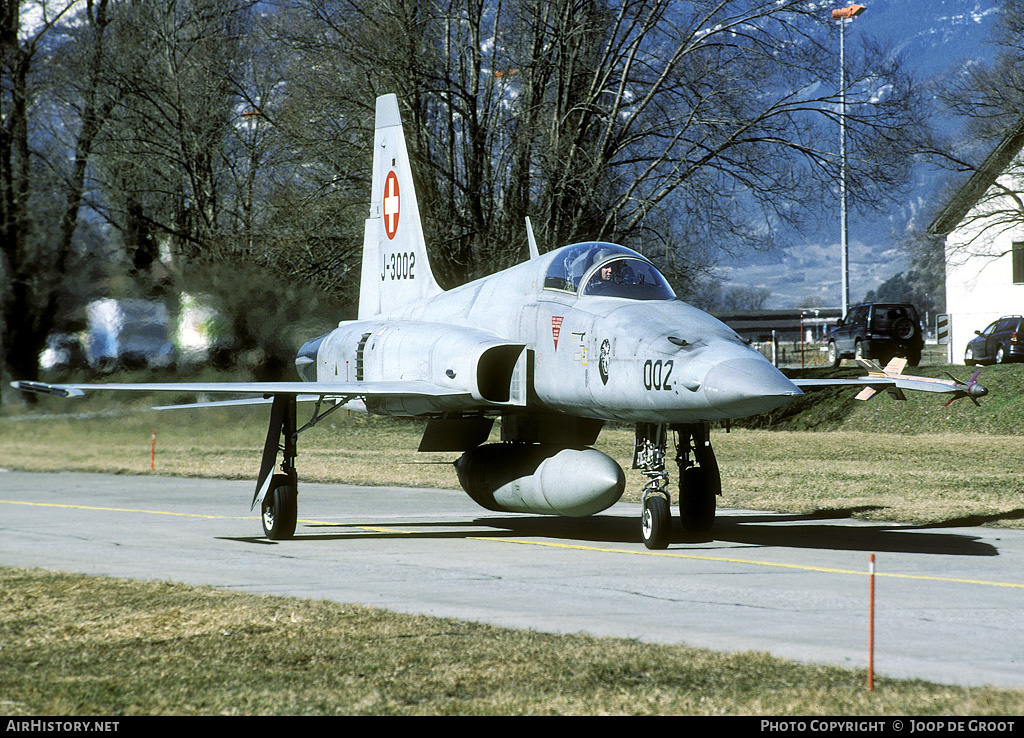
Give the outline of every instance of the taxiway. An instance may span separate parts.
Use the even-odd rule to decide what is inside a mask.
[[[679,527],[667,551],[648,551],[638,539],[638,505],[621,503],[595,518],[573,519],[488,513],[459,491],[302,483],[296,539],[279,542],[265,540],[257,514],[249,512],[252,482],[71,473],[43,474],[0,472],[0,564],[131,578],[170,580],[242,591],[331,600],[557,633],[579,632],[731,651],[754,650],[803,661],[866,669],[868,653],[869,556],[876,554],[875,673],[952,684],[1024,687],[1024,531],[992,528],[922,527],[851,520],[840,511],[804,516],[721,509],[712,540],[685,540]]]

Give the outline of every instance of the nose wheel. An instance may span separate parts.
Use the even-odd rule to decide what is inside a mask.
[[[649,549],[655,550],[667,548],[671,531],[671,516],[669,502],[665,497],[656,494],[646,498],[643,503],[641,525],[642,535],[645,546]]]
[[[665,470],[666,426],[662,424],[637,423],[635,438],[633,468],[639,469],[648,480],[643,489],[641,499],[641,529],[642,539],[646,547],[653,550],[666,548],[670,540],[672,524],[670,509],[670,499],[667,487],[669,478]]]
[[[717,496],[721,494],[721,481],[719,469],[709,438],[708,426],[704,424],[671,425],[638,423],[636,431],[633,466],[648,478],[641,496],[641,534],[645,547],[654,550],[667,548],[671,538],[672,520],[668,488],[669,478],[665,468],[666,436],[669,429],[676,431],[677,463],[679,471],[679,516],[684,531],[691,533],[706,533],[713,525],[716,513]]]

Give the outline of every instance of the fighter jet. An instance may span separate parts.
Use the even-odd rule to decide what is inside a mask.
[[[635,424],[633,465],[647,480],[641,492],[641,536],[647,548],[667,547],[672,524],[667,451],[670,434],[675,437],[679,517],[685,531],[707,532],[713,523],[722,483],[709,432],[711,423],[751,416],[781,407],[803,394],[802,386],[851,385],[901,396],[901,389],[921,389],[977,398],[987,392],[981,384],[905,377],[895,367],[852,380],[790,380],[723,322],[679,300],[656,266],[640,253],[617,244],[593,241],[571,244],[540,254],[530,229],[528,261],[445,292],[432,275],[396,96],[377,99],[370,212],[365,224],[358,317],[303,345],[294,363],[301,381],[260,383],[57,384],[14,382],[22,390],[72,397],[93,390],[161,390],[240,394],[250,399],[198,403],[190,407],[261,401],[271,403],[270,422],[252,506],[261,506],[264,533],[271,539],[290,539],[296,530],[298,478],[296,463],[298,435],[341,407],[427,420],[419,450],[462,453],[455,465],[461,487],[482,507],[496,511],[582,517],[601,512],[621,499],[626,475],[617,461],[592,447],[606,422]],[[298,427],[298,402],[314,402],[311,420]],[[495,420],[500,419],[500,443],[486,443]]]

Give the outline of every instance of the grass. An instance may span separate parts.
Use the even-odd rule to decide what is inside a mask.
[[[874,692],[866,692],[863,672],[785,662],[760,653],[729,654],[603,638],[546,635],[325,602],[245,595],[163,582],[136,582],[0,568],[0,700],[7,715],[253,714],[483,714],[1014,715],[1020,711],[1021,691],[962,688],[876,678]],[[1018,450],[1024,388],[1019,367],[992,367],[982,374],[992,393],[978,409],[964,399],[947,408],[933,395],[898,404],[885,397],[863,404],[830,390],[807,396],[801,415],[781,414],[713,435],[726,489],[721,506],[803,512],[844,510],[855,516],[935,525],[974,524],[1021,527],[1024,511]],[[156,473],[219,478],[252,478],[259,463],[268,408],[151,412],[152,398],[98,395],[71,401],[43,397],[35,408],[7,407],[0,419],[0,468],[149,474],[152,432],[157,436]],[[456,486],[451,454],[415,454],[421,423],[340,412],[301,437],[299,467],[302,480],[451,488]],[[632,430],[609,426],[598,445],[626,467],[632,495],[643,483],[630,469]]]
[[[913,396],[904,404],[882,396],[866,404],[829,391],[807,395],[804,415],[779,417],[770,428],[738,428],[714,431],[713,438],[723,477],[721,506],[800,513],[842,509],[859,518],[925,524],[982,524],[1012,527],[1024,526],[1024,484],[1017,451],[1020,442],[1012,430],[1024,415],[1024,384],[1014,366],[989,368],[993,390],[980,409],[963,399],[946,408],[937,396]],[[42,398],[35,409],[9,412],[0,418],[0,467],[32,471],[66,470],[150,475],[152,434],[156,433],[156,474],[252,480],[258,470],[268,414],[267,407],[192,410],[150,411],[155,398],[99,395],[73,400]],[[300,437],[298,465],[301,480],[376,485],[458,488],[452,463],[458,453],[416,453],[423,423],[340,411]],[[644,480],[631,466],[633,430],[611,425],[603,431],[596,446],[616,459],[627,471],[627,500],[636,500]],[[948,427],[973,422],[972,431],[952,433]],[[803,432],[809,416],[819,432]],[[751,425],[768,425],[763,418]]]
[[[863,671],[791,663],[760,653],[720,654],[705,650],[579,635],[559,636],[421,616],[399,615],[361,606],[243,594],[163,582],[136,582],[21,569],[0,569],[0,697],[5,715],[349,715],[560,715],[589,714],[973,716],[1018,714],[1021,691],[990,688],[964,688],[879,678],[869,693]]]
[[[990,391],[977,407],[964,397],[946,406],[949,396],[919,392],[907,393],[907,400],[901,403],[883,395],[865,403],[855,399],[856,391],[841,389],[812,390],[797,401],[779,410],[738,423],[742,427],[781,430],[804,430],[827,431],[844,430],[902,434],[969,433],[991,435],[1024,435],[1024,364],[980,367],[980,380]],[[948,380],[950,374],[965,382],[978,368],[958,366],[922,366],[907,369],[905,373]],[[816,378],[864,376],[865,372],[852,366],[839,369],[815,369],[786,371],[792,377]]]

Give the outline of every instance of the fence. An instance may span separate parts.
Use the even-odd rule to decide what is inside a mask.
[[[822,342],[776,341],[775,355],[773,358],[772,341],[754,342],[752,346],[770,361],[774,359],[776,365],[782,367],[796,367],[800,368],[828,366],[826,348],[826,344]]]
[[[777,341],[774,360],[778,367],[797,368],[827,367],[827,343],[814,341]],[[926,342],[922,355],[921,365],[947,365],[946,346]],[[764,341],[750,344],[769,360],[773,360],[771,341]],[[852,360],[845,360],[842,366],[856,366]]]

